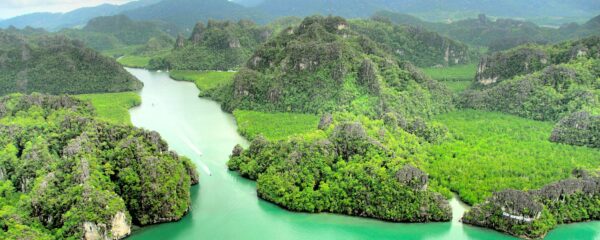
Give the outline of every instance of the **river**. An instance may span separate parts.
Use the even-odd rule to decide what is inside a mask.
[[[461,224],[458,220],[467,207],[455,199],[451,200],[453,211],[453,221],[446,223],[409,224],[384,222],[375,220],[331,214],[317,214],[295,213],[284,210],[271,203],[258,199],[256,195],[255,183],[227,170],[226,162],[231,151],[236,144],[248,145],[247,141],[236,132],[237,127],[233,116],[222,111],[217,102],[197,97],[199,92],[193,83],[175,81],[169,78],[168,73],[153,72],[141,69],[126,69],[144,83],[144,87],[141,91],[142,105],[130,110],[132,121],[135,126],[157,131],[168,142],[171,149],[192,159],[198,167],[200,175],[200,184],[192,188],[192,211],[179,222],[150,226],[137,230],[129,239],[139,240],[190,239],[225,240],[258,239],[262,240],[325,239],[484,239],[514,239],[509,236],[493,231]],[[600,222],[591,222],[561,226],[549,234],[547,239],[597,239],[600,231]]]

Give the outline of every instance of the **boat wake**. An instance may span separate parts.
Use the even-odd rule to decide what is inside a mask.
[[[185,135],[180,134],[180,139],[182,139],[187,146],[195,153],[199,156],[201,156],[204,154],[190,141],[189,137],[188,139]],[[210,170],[207,165],[202,162],[203,161],[198,160],[198,164],[199,163],[201,168],[210,176],[212,176],[212,174]]]

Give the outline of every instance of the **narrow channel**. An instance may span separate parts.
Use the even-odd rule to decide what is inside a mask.
[[[199,92],[193,83],[173,81],[167,74],[140,69],[126,69],[145,84],[141,93],[142,105],[131,110],[132,123],[136,126],[159,132],[173,150],[192,159],[198,167],[201,179],[200,184],[192,188],[192,211],[179,222],[157,225],[138,229],[129,239],[141,240],[164,239],[218,239],[222,240],[259,239],[263,240],[310,239],[484,239],[515,239],[509,236],[492,231],[464,225],[458,221],[467,207],[455,198],[451,202],[454,212],[452,221],[447,223],[410,224],[385,222],[374,220],[330,214],[310,214],[289,212],[265,201],[258,199],[256,195],[255,183],[240,177],[226,168],[226,162],[231,151],[236,144],[248,145],[247,141],[237,133],[237,127],[233,116],[222,111],[218,103],[210,100],[198,98]],[[561,226],[549,234],[548,239],[592,239],[597,237],[600,222],[587,223]]]

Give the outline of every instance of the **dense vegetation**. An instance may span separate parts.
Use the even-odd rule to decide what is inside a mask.
[[[384,121],[374,121],[364,117],[357,117],[350,114],[337,114],[319,125],[320,130],[298,135],[287,140],[276,142],[270,142],[261,136],[254,138],[249,148],[245,151],[238,145],[234,150],[228,165],[229,169],[239,171],[242,176],[257,180],[257,192],[260,197],[294,211],[319,212],[330,212],[404,222],[448,221],[451,217],[451,210],[446,200],[439,194],[428,189],[428,176],[417,167],[428,157],[421,147],[422,143],[420,139],[393,125],[384,125]]]
[[[399,62],[379,48],[377,43],[365,36],[352,30],[343,18],[314,16],[304,19],[298,27],[286,29],[260,48],[234,78],[233,82],[208,93],[224,102],[224,108],[234,111],[242,133],[253,140],[248,150],[236,147],[228,164],[229,168],[248,178],[257,180],[257,190],[260,197],[294,211],[319,212],[331,212],[405,222],[448,221],[451,216],[447,202],[437,191],[449,192],[435,183],[432,190],[428,190],[428,176],[419,169],[429,156],[423,146],[445,139],[446,131],[443,126],[428,123],[421,118],[452,109],[450,92],[438,83],[424,76],[408,63]],[[314,113],[324,113],[319,121]]]
[[[466,91],[461,99],[461,104],[466,107],[494,111],[501,111],[536,120],[555,121],[571,113],[579,111],[587,111],[591,113],[600,113],[600,61],[596,59],[580,59],[567,64],[553,65],[535,73],[503,81],[493,87],[487,89]]]
[[[591,37],[575,41],[571,41],[551,46],[543,46],[529,45],[494,54],[488,57],[483,58],[478,68],[475,85],[458,99],[459,105],[464,107],[490,111],[499,111],[537,120],[559,122],[553,131],[550,140],[557,142],[581,146],[598,147],[600,143],[598,136],[598,123],[597,119],[600,114],[600,37]]]
[[[206,25],[202,22],[198,22],[194,28],[189,38],[185,39],[180,35],[176,41],[174,49],[171,54],[161,58],[151,59],[149,67],[153,69],[197,70],[222,70],[224,71],[238,68],[241,65],[250,57],[255,48],[262,43],[267,40],[271,33],[267,28],[261,27],[249,21],[232,22],[228,21],[214,21],[210,20]]]
[[[433,118],[448,127],[451,137],[446,141],[432,146],[431,150],[434,160],[424,169],[430,174],[432,178],[459,195],[462,200],[470,204],[481,203],[486,198],[491,196],[493,192],[508,189],[526,190],[539,188],[552,182],[568,178],[573,169],[578,168],[596,170],[600,163],[600,150],[596,149],[553,143],[549,141],[550,136],[553,126],[551,122],[541,122],[517,117],[506,114],[469,110],[465,110],[440,115]]]
[[[314,16],[306,18],[298,27],[289,28],[270,40],[256,51],[244,67],[235,76],[233,82],[213,92],[212,97],[222,101],[224,109],[230,111],[237,109],[274,112],[324,113],[345,110],[380,118],[387,112],[393,112],[405,116],[428,116],[452,109],[451,92],[442,85],[422,75],[409,63],[399,62],[379,48],[377,44],[369,38],[350,29],[348,23],[343,18]]]
[[[141,105],[141,98],[136,92],[123,92],[121,93],[113,93],[91,94],[75,95],[76,98],[90,101],[93,106],[96,110],[97,115],[97,119],[107,121],[116,124],[131,124],[129,109],[133,107]]]
[[[600,37],[596,36],[583,39],[576,41],[569,41],[551,46],[527,45],[506,51],[493,54],[482,59],[479,65],[476,78],[478,82],[483,85],[488,85],[497,83],[516,76],[535,72],[552,65],[567,63],[575,59],[584,57],[600,59]]]
[[[113,59],[102,56],[93,50],[87,48],[80,42],[61,37],[35,36],[30,37],[23,35],[10,34],[0,30],[0,95],[16,92],[28,93],[35,92],[50,93],[54,94],[63,93],[75,94],[80,93],[107,92],[116,92],[138,90],[143,84],[128,73],[117,63]]]
[[[319,122],[319,117],[311,114],[285,113],[267,113],[251,111],[237,110],[232,113],[235,116],[240,134],[251,140],[259,136],[261,136],[271,141],[284,140],[291,136],[295,135],[308,133],[317,130]]]
[[[471,57],[467,46],[440,35],[434,32],[427,31],[416,27],[401,25],[395,25],[387,21],[356,20],[350,22],[350,28],[355,31],[368,37],[374,41],[380,44],[380,48],[384,51],[392,54],[397,60],[404,61],[408,61],[420,67],[428,67],[437,65],[442,66],[455,65],[469,63]]]
[[[190,198],[189,186],[198,182],[198,177],[192,162],[168,150],[168,146],[156,132],[151,132],[124,125],[116,125],[96,120],[92,106],[82,101],[64,96],[33,95],[12,95],[0,98],[0,239],[119,239],[130,234],[132,224],[143,225],[178,220],[189,210]]]
[[[581,112],[575,112],[570,115],[563,118],[558,122],[552,132],[550,139],[551,141],[563,143],[580,146],[585,146],[597,148],[600,148],[600,115],[592,115],[588,112],[583,111]]]
[[[140,21],[134,21],[123,15],[116,15],[114,16],[100,17],[92,19],[80,30],[76,29],[69,29],[59,32],[74,39],[82,40],[89,47],[99,51],[114,49],[126,46],[147,44],[152,38],[155,43],[159,40],[173,42],[172,35],[176,35],[179,29],[170,25],[158,22]],[[166,48],[173,47],[170,43]]]
[[[574,170],[574,175],[578,178],[564,180],[543,186],[542,189],[526,191],[508,190],[496,193],[484,203],[476,206],[465,214],[463,222],[480,226],[488,227],[524,238],[542,238],[558,224],[596,220],[600,220],[600,190],[599,186],[600,180],[597,176],[590,176],[586,171]]]

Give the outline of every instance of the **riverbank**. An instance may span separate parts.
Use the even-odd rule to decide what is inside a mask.
[[[199,238],[212,239],[278,239],[290,240],[309,239],[396,239],[400,236],[404,239],[514,239],[513,237],[493,231],[463,224],[458,221],[458,214],[462,215],[466,206],[459,203],[456,199],[449,202],[453,207],[453,221],[446,223],[410,224],[398,223],[391,223],[368,219],[330,214],[313,214],[289,212],[275,205],[259,199],[256,194],[256,184],[226,169],[226,163],[233,147],[238,143],[246,146],[247,142],[238,132],[238,127],[235,120],[231,114],[224,113],[217,102],[197,97],[200,91],[192,83],[175,81],[166,74],[139,69],[127,69],[145,83],[145,87],[140,93],[143,101],[142,105],[131,110],[132,122],[136,126],[158,131],[175,151],[192,159],[205,177],[201,178],[200,186],[192,187],[192,211],[179,222],[146,227],[134,233],[129,239],[195,239]],[[546,239],[568,239],[574,236],[581,240],[599,235],[600,223],[595,222],[559,226],[548,234]],[[213,175],[208,177],[207,169]]]

